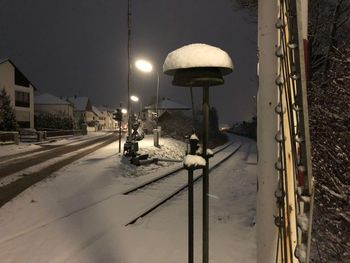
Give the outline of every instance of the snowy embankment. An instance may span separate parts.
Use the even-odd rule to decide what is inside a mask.
[[[15,199],[0,209],[0,254],[1,262],[120,262],[124,263],[141,262],[186,262],[187,236],[187,193],[184,192],[132,226],[124,227],[127,221],[154,201],[151,197],[141,198],[136,195],[125,196],[121,193],[130,187],[182,165],[177,163],[166,163],[135,167],[128,164],[118,152],[118,144],[114,143],[58,171],[51,178],[28,189]],[[256,166],[254,162],[256,155],[254,142],[239,138],[244,143],[240,150],[227,162],[211,173],[210,200],[210,254],[211,262],[255,262],[255,233],[253,221],[255,216]],[[181,142],[169,139],[161,139],[161,148],[152,147],[152,140],[148,138],[140,143],[141,152],[148,153],[155,157],[179,159],[184,156],[185,145]],[[201,246],[201,184],[195,185],[195,262],[200,262]]]

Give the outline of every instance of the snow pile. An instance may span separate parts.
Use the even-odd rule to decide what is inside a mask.
[[[214,156],[214,154],[213,150],[212,150],[208,148],[207,151],[207,155],[209,158]],[[201,146],[200,148],[197,149],[196,153],[197,155],[201,155],[203,154],[203,150]]]
[[[139,154],[148,154],[150,159],[155,158],[161,159],[165,159],[182,160],[185,155],[186,149],[186,143],[170,138],[160,138],[160,148],[153,146],[153,135],[146,135],[144,139],[139,142]],[[160,161],[158,164],[153,164],[137,166],[130,164],[129,158],[123,158],[123,176],[128,177],[137,177],[145,175],[151,173],[161,167],[171,167],[179,164],[172,162],[164,162]]]
[[[195,133],[190,136],[190,140],[195,140],[199,141],[199,139]]]
[[[18,145],[13,144],[9,145],[1,145],[0,150],[0,157],[8,157],[11,155],[22,153],[29,151],[32,151],[40,148],[40,146],[38,145],[30,144],[26,144],[22,143]]]
[[[219,48],[215,47],[205,44],[198,43],[194,44],[187,45],[169,53],[163,65],[163,72],[167,74],[173,75],[177,69],[200,67],[216,67],[220,68],[223,74],[228,74],[232,72],[233,68],[233,63],[231,59],[227,53]]]
[[[304,214],[302,214],[297,216],[297,222],[298,226],[302,229],[303,232],[307,231],[309,222],[308,219],[308,217]]]
[[[201,168],[205,166],[206,164],[206,162],[204,158],[200,156],[194,155],[186,155],[183,162],[184,166],[189,169]]]

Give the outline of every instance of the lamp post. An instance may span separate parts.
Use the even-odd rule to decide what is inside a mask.
[[[233,64],[231,59],[226,52],[218,48],[203,44],[191,44],[178,49],[168,54],[163,66],[163,73],[174,76],[172,84],[176,86],[191,87],[202,87],[203,93],[203,101],[202,105],[203,115],[202,142],[202,156],[205,160],[205,164],[203,168],[203,193],[202,240],[202,263],[209,263],[209,160],[210,156],[207,151],[209,130],[209,87],[212,86],[222,85],[224,82],[223,76],[232,72],[233,68]],[[193,263],[193,232],[193,218],[189,218],[189,255],[188,262]],[[193,200],[189,195],[189,203]],[[190,211],[193,204],[189,204]],[[189,184],[193,181],[189,179]],[[192,217],[192,213],[188,214]]]
[[[153,68],[153,65],[149,62],[146,60],[145,60],[139,59],[141,60],[137,60],[135,63],[136,68],[143,72],[147,73],[152,72]],[[155,102],[157,118],[156,119],[156,125],[158,129],[158,110],[159,92],[159,86],[160,84],[159,73],[160,72],[156,71],[157,77],[156,95],[156,104]]]

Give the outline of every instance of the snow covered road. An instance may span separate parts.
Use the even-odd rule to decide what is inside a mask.
[[[141,262],[186,262],[187,252],[187,192],[185,191],[135,224],[127,227],[124,226],[128,219],[147,207],[153,200],[152,196],[136,195],[125,196],[122,192],[135,185],[179,166],[179,164],[161,167],[154,165],[137,168],[126,165],[116,153],[118,145],[114,143],[56,172],[55,176],[28,189],[15,199],[0,209],[0,254],[1,262],[15,263],[28,262],[118,262],[124,263]],[[256,190],[256,155],[255,142],[242,138],[236,138],[244,144],[235,155],[210,174],[210,192],[213,197],[210,201],[210,262],[256,262],[255,258],[256,252],[254,223]],[[201,183],[195,185],[195,262],[201,262]],[[166,142],[167,147],[174,146],[173,154],[178,157],[184,146],[170,140]],[[153,149],[146,141],[144,146],[157,153],[158,149]]]

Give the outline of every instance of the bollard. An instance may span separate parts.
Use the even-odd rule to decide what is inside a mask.
[[[153,129],[154,141],[154,145],[155,147],[159,147],[159,137],[160,133],[158,129]]]
[[[14,134],[14,142],[17,146],[19,143],[19,133],[18,132],[14,132],[13,136]]]

